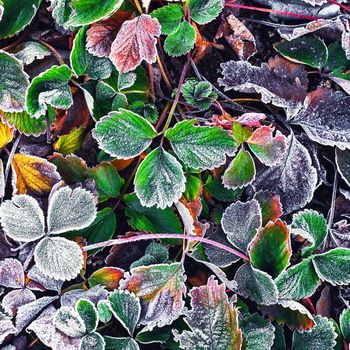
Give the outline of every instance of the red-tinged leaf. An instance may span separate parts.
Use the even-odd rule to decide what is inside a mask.
[[[284,153],[286,149],[286,137],[277,130],[275,137],[273,134],[274,128],[270,126],[263,126],[258,129],[253,132],[253,133],[247,141],[251,150],[262,163],[268,166],[272,166],[278,164],[281,160]]]
[[[288,266],[291,255],[291,251],[290,234],[286,223],[279,220],[275,222],[269,222],[265,227],[260,229],[257,235],[250,245],[250,257],[253,264],[257,269],[267,272],[274,278],[275,278]]]
[[[246,113],[242,115],[235,121],[237,122],[244,125],[252,127],[260,127],[261,125],[260,121],[266,119],[266,115],[262,113]]]
[[[100,57],[107,57],[110,53],[112,44],[116,36],[119,29],[124,21],[130,18],[130,12],[124,11],[117,11],[114,15],[107,19],[97,23],[93,23],[89,29],[86,34],[86,47],[89,52],[95,56]]]
[[[104,267],[94,272],[88,280],[90,287],[92,287],[98,285],[105,286],[107,290],[113,291],[113,290],[118,288],[120,280],[123,278],[124,274],[124,270],[121,269],[117,267]]]
[[[8,258],[0,261],[0,286],[8,288],[14,288],[16,289],[24,287],[25,279],[23,267],[20,261],[12,258]]]
[[[254,197],[259,203],[261,208],[262,216],[262,224],[265,225],[270,221],[276,221],[283,213],[283,209],[279,196],[267,190],[263,191],[260,191],[255,194]]]
[[[112,45],[109,57],[120,73],[125,73],[133,70],[140,65],[141,61],[144,60],[149,63],[154,63],[156,59],[156,38],[161,35],[160,26],[158,20],[152,18],[148,15],[143,14],[132,20],[125,21],[122,25]]]

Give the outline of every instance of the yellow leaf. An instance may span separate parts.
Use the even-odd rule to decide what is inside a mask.
[[[50,192],[53,185],[54,185],[62,179],[56,170],[56,166],[45,159],[39,157],[22,154],[15,154],[12,163],[12,184],[14,193],[21,194],[30,194],[38,196],[43,196]]]
[[[1,148],[5,147],[8,143],[12,141],[13,137],[13,128],[10,128],[8,125],[1,122],[0,123],[0,148]]]
[[[65,156],[66,155],[71,154],[79,150],[84,140],[85,132],[84,133],[84,128],[80,127],[81,128],[76,128],[72,130],[69,134],[60,136],[56,143],[55,142],[54,148],[55,150]]]

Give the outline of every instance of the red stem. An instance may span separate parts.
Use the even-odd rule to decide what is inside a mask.
[[[319,19],[318,17],[310,16],[284,11],[280,11],[271,9],[256,7],[243,5],[230,3],[225,3],[225,5],[223,6],[229,7],[246,9],[256,11],[265,12],[270,13],[283,15],[293,17],[295,17],[308,20],[315,20]],[[327,0],[330,1],[334,1],[332,0]]]
[[[118,245],[144,240],[161,239],[179,239],[192,241],[196,241],[208,244],[224,250],[233,254],[239,257],[248,262],[250,261],[248,257],[242,253],[236,250],[225,245],[206,238],[188,235],[181,234],[165,233],[160,233],[158,234],[143,234],[135,236],[119,238],[110,240],[103,242],[98,243],[89,245],[82,248],[84,252],[85,251],[101,248],[109,246]]]
[[[310,298],[308,297],[303,300],[307,303],[307,304],[310,310],[313,314],[317,314],[317,312]]]
[[[349,350],[349,346],[347,342],[345,341],[347,340],[343,340],[343,344],[344,350]]]
[[[328,3],[336,4],[337,5],[343,9],[348,12],[350,12],[350,8],[347,6],[343,4],[336,2],[338,1],[332,0],[328,0]]]

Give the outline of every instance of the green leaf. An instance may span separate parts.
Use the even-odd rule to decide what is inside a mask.
[[[86,48],[86,33],[89,27],[84,25],[78,32],[74,39],[73,46],[70,56],[70,60],[72,69],[75,75],[78,77],[86,73],[91,79],[105,79],[111,76],[112,70],[112,64],[109,59],[104,57],[101,58],[91,55]]]
[[[254,197],[258,202],[261,208],[262,217],[262,221],[263,225],[265,225],[270,221],[276,221],[283,213],[282,205],[281,205],[280,201],[279,196],[269,191],[265,190],[266,191],[260,191],[255,193]]]
[[[291,254],[291,249],[290,234],[286,223],[278,219],[277,221],[268,223],[265,227],[260,229],[258,233],[250,245],[249,250],[251,260],[254,267],[268,273],[275,279],[289,264]]]
[[[274,282],[270,276],[266,273],[262,271],[256,269],[249,264],[245,263],[237,271],[234,278],[238,285],[237,290],[238,294],[255,302],[258,304],[267,305],[271,305],[276,303],[278,299],[278,293],[277,288]]]
[[[155,242],[151,242],[147,247],[145,250],[145,255],[141,258],[140,259],[133,262],[130,266],[130,268],[134,268],[142,266],[148,266],[153,264],[164,263],[169,259],[169,253],[167,248],[161,244]]]
[[[194,350],[209,350],[213,349],[228,350],[240,350],[242,343],[242,334],[238,326],[238,318],[237,311],[229,301],[225,291],[225,284],[219,285],[217,281],[211,276],[206,284],[208,285],[193,288],[190,293],[191,297],[191,304],[192,308],[186,313],[185,322],[191,327],[189,331],[185,330],[180,334],[175,330],[175,340],[180,342],[181,349]]]
[[[82,319],[85,325],[86,331],[88,333],[90,333],[96,330],[98,323],[98,315],[97,310],[95,306],[91,301],[85,299],[81,299],[77,302],[76,306],[76,310]]]
[[[84,336],[81,341],[79,346],[79,350],[105,350],[105,343],[104,338],[98,333],[94,332]]]
[[[316,325],[308,332],[304,332],[300,333],[297,329],[293,334],[292,346],[292,350],[332,350],[336,344],[335,340],[337,336],[335,332],[334,327],[331,321],[324,317],[318,316],[315,317]]]
[[[205,184],[205,189],[215,198],[220,201],[228,202],[232,202],[238,200],[240,197],[243,191],[242,189],[236,189],[234,190],[225,188],[222,183],[222,181],[220,178],[216,178],[216,179],[211,176],[209,176]]]
[[[275,335],[273,347],[272,346],[271,350],[286,350],[286,343],[285,338],[284,331],[283,327],[277,322],[275,321],[274,320],[273,325],[275,329]]]
[[[0,18],[0,39],[8,37],[14,35],[22,30],[31,22],[35,15],[39,7],[41,0],[28,0],[21,2],[13,0],[5,0],[3,3],[4,10],[3,13],[2,18]]]
[[[73,338],[80,337],[84,336],[86,331],[84,322],[81,318],[78,312],[72,308],[64,306],[62,306],[56,313],[53,320],[53,323],[57,329],[66,335]]]
[[[72,12],[72,9],[70,5],[69,6],[70,0],[50,0],[51,3],[50,8],[52,12],[51,13],[53,18],[59,26],[63,26],[65,29],[69,29],[69,26],[65,25],[68,20]]]
[[[248,313],[244,314],[240,314],[239,319],[239,326],[248,345],[243,349],[250,350],[270,350],[274,342],[274,327],[269,320],[267,320],[262,317],[257,313],[252,314],[254,315]]]
[[[342,334],[346,341],[349,342],[350,340],[350,310],[349,308],[345,308],[347,309],[344,309],[339,318],[339,323]]]
[[[180,160],[193,169],[213,169],[225,163],[226,159],[226,155],[233,155],[235,152],[236,145],[234,140],[226,131],[218,127],[198,126],[194,126],[195,120],[185,120],[178,123],[164,134],[171,142],[172,147]]]
[[[97,122],[93,131],[93,135],[99,144],[99,148],[110,154],[111,156],[126,159],[134,157],[143,152],[148,147],[149,147],[152,141],[157,135],[157,133],[153,126],[144,118],[137,114],[124,109],[119,109],[119,111],[110,113]]]
[[[253,182],[255,178],[255,173],[256,173],[254,161],[252,157],[248,151],[246,151],[242,148],[227,168],[223,176],[223,182],[225,187],[231,189],[241,188]]]
[[[313,256],[313,263],[316,271],[321,280],[326,281],[333,285],[344,285],[349,284],[350,280],[350,250],[346,248],[336,248],[324,253]]]
[[[118,338],[114,337],[106,336],[104,337],[106,345],[105,350],[140,350],[140,349],[137,343],[134,339],[130,338]]]
[[[68,134],[63,135],[59,136],[54,146],[55,150],[65,156],[66,155],[71,154],[79,150],[82,145],[83,142],[85,137],[85,131],[83,127],[78,127],[80,128],[75,128]]]
[[[73,9],[73,12],[66,25],[76,27],[93,23],[99,21],[108,17],[119,9],[123,2],[123,0],[93,0],[95,1],[87,0],[72,0],[70,5]]]
[[[0,51],[0,68],[1,66],[0,75],[0,109],[5,112],[20,112],[24,110],[25,104],[25,94],[28,87],[29,83],[28,75],[24,72],[23,68],[23,64],[15,57],[3,51]]]
[[[291,226],[291,232],[295,235],[300,236],[310,242],[310,245],[302,248],[302,256],[306,257],[310,255],[313,251],[317,249],[324,240],[327,234],[327,223],[323,215],[314,210],[308,209],[293,215],[293,220]]]
[[[99,319],[100,321],[106,324],[107,323],[112,319],[112,313],[109,307],[109,304],[107,300],[99,300],[97,304],[97,307]]]
[[[241,123],[237,122],[234,121],[233,123],[232,130],[233,136],[237,142],[241,143],[240,144],[247,141],[252,134],[253,133],[251,127],[242,125]]]
[[[161,233],[165,232],[174,233],[182,233],[183,231],[180,220],[171,208],[159,209],[154,206],[149,208],[142,206],[140,202],[135,193],[131,193],[124,196],[124,201],[127,206],[125,209],[125,213],[128,219],[128,224],[136,230],[154,233]]]
[[[24,65],[28,65],[32,63],[36,60],[38,59],[42,59],[47,56],[50,56],[51,54],[50,50],[45,46],[44,45],[37,42],[32,41],[28,41],[16,46],[13,50],[15,54],[16,58],[18,58]]]
[[[184,273],[184,269],[181,263],[176,262],[171,264],[159,264],[147,266],[141,266],[130,270],[130,274],[125,276],[122,287],[133,293],[140,298],[142,308],[141,317],[139,323],[146,324],[151,331],[156,326],[161,327],[170,324],[181,315],[184,306],[184,302],[182,298],[186,290],[184,283],[185,279]]]
[[[194,46],[196,38],[196,32],[194,28],[191,24],[184,20],[178,27],[176,31],[169,35],[166,39],[164,45],[164,49],[168,55],[175,57],[184,55],[191,50]]]
[[[72,72],[66,64],[61,66],[53,66],[33,79],[28,89],[26,99],[26,105],[28,113],[33,117],[38,119],[39,118],[46,113],[47,107],[49,105],[55,108],[64,109],[68,109],[73,104],[73,100],[69,85],[68,84],[72,76]]]
[[[191,19],[200,24],[205,24],[210,22],[215,19],[219,15],[222,10],[224,6],[224,0],[189,0],[188,3],[191,15]]]
[[[161,146],[150,152],[140,165],[136,173],[134,183],[136,193],[142,205],[148,207],[157,206],[155,207],[163,209],[177,201],[185,190],[185,177],[181,165],[174,156],[165,151]]]
[[[332,42],[328,47],[328,60],[326,65],[324,68],[328,71],[333,71],[335,70],[343,72],[347,71],[350,67],[350,62],[347,58],[345,53],[344,50],[339,42]]]
[[[195,201],[198,196],[200,195],[202,188],[202,184],[200,179],[196,176],[190,174],[186,176],[186,188],[184,194],[185,197],[187,201],[191,202]]]
[[[140,300],[132,294],[127,291],[116,291],[112,293],[108,297],[110,308],[112,313],[120,322],[128,332],[132,336],[140,318],[141,313],[141,309]]]
[[[320,282],[319,278],[313,266],[311,258],[303,259],[300,263],[293,266],[281,273],[275,281],[279,292],[279,297],[282,299],[286,299],[299,300],[310,296],[314,294]]]
[[[306,36],[299,37],[290,41],[283,41],[274,45],[275,48],[281,55],[294,62],[305,64],[315,68],[321,68],[327,63],[328,57],[328,50],[323,40],[318,37],[314,35]]]
[[[170,4],[161,7],[153,11],[151,14],[152,17],[157,18],[161,26],[161,30],[162,34],[169,35],[176,31],[181,22],[184,15],[182,6],[175,4]]]

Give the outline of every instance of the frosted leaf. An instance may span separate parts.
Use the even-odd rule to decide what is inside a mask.
[[[292,346],[292,350],[333,350],[336,343],[337,334],[334,327],[332,320],[328,320],[327,318],[319,316],[315,316],[316,325],[309,331],[300,333],[297,329],[293,334]]]
[[[350,337],[350,309],[348,308],[347,308],[343,310],[339,317],[339,323],[342,334],[346,341],[349,341]]]
[[[110,113],[97,122],[94,130],[93,131],[93,136],[98,142],[100,148],[112,156],[124,159],[132,158],[141,153],[148,147],[149,147],[154,137],[156,137],[157,133],[153,126],[144,118],[133,112],[120,108],[119,111]]]
[[[61,237],[52,238],[48,237],[40,241],[35,248],[34,255],[35,262],[39,270],[47,276],[57,280],[71,280],[77,276],[82,268],[84,262],[83,253],[80,247],[77,243]]]
[[[17,46],[16,47],[16,52],[15,56],[21,61],[22,61],[24,65],[28,65],[32,63],[36,60],[38,59],[42,59],[47,56],[51,54],[50,50],[43,45],[39,43],[33,41],[29,41],[24,43]]]
[[[253,199],[245,203],[238,201],[227,207],[222,217],[221,223],[223,231],[225,232],[229,241],[236,247],[245,252],[247,251],[249,245],[255,236],[262,223],[260,204],[254,199]]]
[[[259,127],[261,126],[260,121],[266,119],[266,115],[262,113],[245,113],[241,115],[236,121],[237,122],[244,125],[252,127]]]
[[[303,109],[292,119],[291,123],[299,125],[303,128],[310,139],[323,145],[330,146],[336,146],[342,149],[350,148],[350,121],[347,117],[347,112],[350,107],[350,96],[347,95],[341,92],[323,88],[319,88],[309,94],[305,100]]]
[[[32,280],[42,285],[45,289],[50,290],[56,291],[59,293],[64,282],[63,280],[57,280],[50,278],[46,275],[41,272],[35,264],[29,271],[27,276]]]
[[[48,217],[47,221],[49,234],[57,234],[69,231],[82,229],[88,227],[95,220],[97,211],[94,197],[92,193],[82,188],[76,188],[73,190],[67,186],[65,186],[54,192],[50,197],[48,209]]]
[[[235,275],[235,279],[237,283],[237,293],[259,304],[266,305],[271,305],[276,303],[278,299],[278,293],[277,288],[275,284],[270,275],[265,272],[256,269],[249,264],[243,264],[237,271]]]
[[[317,183],[317,171],[312,165],[311,156],[305,147],[291,134],[287,140],[287,148],[281,161],[278,165],[271,167],[262,166],[257,171],[257,175],[253,185],[258,190],[268,190],[279,196],[285,213],[286,214],[305,206],[312,199]]]
[[[261,208],[262,218],[262,223],[264,227],[269,221],[275,221],[283,214],[283,210],[282,205],[281,205],[279,196],[269,191],[266,190],[264,191],[255,192],[254,197],[258,202]]]
[[[121,350],[140,350],[139,346],[135,340],[131,338],[120,338],[114,337],[106,336],[104,337],[106,344],[106,349]]]
[[[0,346],[2,343],[8,335],[13,334],[17,334],[18,332],[17,330],[10,319],[4,319],[0,320]]]
[[[210,22],[217,18],[222,10],[224,6],[224,0],[213,0],[209,1],[205,0],[189,0],[188,4],[192,19],[197,23],[202,25]]]
[[[21,262],[12,258],[8,258],[0,261],[0,286],[3,286],[7,288],[12,288],[16,289],[24,287],[25,281],[24,271]]]
[[[56,23],[66,29],[70,29],[67,27],[65,23],[66,23],[72,11],[72,9],[69,5],[70,0],[50,0],[50,5],[49,10],[51,10],[51,14]]]
[[[288,61],[278,56],[270,59],[267,64],[263,63],[260,67],[253,66],[249,63],[245,61],[231,61],[221,64],[223,77],[218,79],[220,86],[224,86],[226,91],[232,90],[249,93],[260,93],[262,102],[267,103],[271,103],[279,107],[285,108],[288,116],[292,115],[299,110],[306,96],[308,80],[306,71],[304,67]]]
[[[57,334],[54,340],[53,349],[54,350],[63,350],[61,349],[68,350],[79,350],[79,347],[81,338],[75,338],[69,337],[64,334],[60,332],[57,332]]]
[[[185,320],[191,330],[186,330],[179,334],[178,331],[174,331],[175,336],[175,340],[180,342],[181,348],[190,350],[194,349],[199,350],[209,350],[213,349],[228,350],[240,350],[242,345],[242,334],[238,327],[238,318],[237,311],[229,301],[225,291],[225,284],[219,285],[217,281],[211,276],[205,286],[197,287],[193,288],[190,293],[192,309],[185,312]]]
[[[77,311],[71,308],[62,306],[60,309],[58,309],[54,317],[54,324],[56,328],[65,334],[69,336],[74,338],[78,338],[84,336],[86,332],[86,330],[84,322]]]
[[[248,313],[244,314],[239,314],[239,327],[241,330],[245,339],[247,340],[247,350],[269,350],[273,347],[275,337],[274,333],[275,329],[269,320],[267,320],[262,317],[257,313],[251,314]]]
[[[177,161],[175,157],[170,154],[160,147],[150,152],[140,165],[136,173],[134,182],[136,194],[140,200],[142,206],[150,207],[154,205],[158,208],[164,209],[177,201],[185,190],[185,185],[186,179],[183,172],[181,164]]]
[[[79,299],[84,299],[88,300],[92,302],[96,305],[100,300],[102,300],[106,299],[109,293],[106,291],[104,287],[98,285],[93,287],[86,291],[84,290],[73,290],[69,291],[62,295],[61,300],[61,305],[69,307],[74,308]]]
[[[104,300],[100,300],[97,305],[98,314],[99,318],[100,321],[106,324],[107,323],[111,320],[112,316],[113,316],[111,311],[109,305],[108,301]]]
[[[27,242],[35,241],[44,235],[45,224],[44,215],[37,201],[32,197],[25,195],[14,195],[11,200],[7,200],[3,202],[0,208],[0,221],[5,233],[11,238],[18,241]]]
[[[17,310],[20,306],[25,305],[37,299],[33,292],[26,288],[21,288],[23,289],[14,290],[7,293],[3,298],[1,304],[4,308],[7,313],[10,314],[15,315],[15,314]]]
[[[95,306],[91,301],[84,299],[80,299],[77,303],[75,309],[76,307],[76,310],[79,314],[85,325],[86,331],[86,333],[90,333],[95,331],[98,325],[98,314],[97,310]]]
[[[134,72],[129,72],[127,73],[122,73],[118,75],[118,90],[120,91],[126,89],[127,89],[133,86],[137,78],[137,74]]]
[[[109,57],[120,73],[125,73],[134,70],[144,60],[150,64],[155,62],[157,52],[156,47],[157,37],[159,37],[161,33],[160,29],[160,25],[157,19],[150,17],[149,15],[141,14],[141,15],[132,20],[128,20],[123,23],[115,39],[112,44],[111,51]]]
[[[337,168],[342,178],[346,183],[349,187],[350,185],[350,150],[339,150],[337,147],[336,152],[336,162]]]
[[[99,334],[95,332],[92,333],[87,335],[83,337],[81,341],[79,346],[79,350],[104,350],[105,348],[105,342],[103,337]]]
[[[183,295],[186,290],[184,283],[185,279],[183,265],[177,262],[170,264],[162,264],[143,266],[131,269],[129,274],[126,274],[125,279],[121,283],[121,288],[126,289],[135,294],[141,300],[141,317],[139,323],[147,325],[151,331],[155,326],[161,327],[170,324],[179,317],[182,312],[184,306]]]
[[[173,149],[180,160],[193,169],[213,169],[225,163],[226,159],[226,155],[234,155],[237,146],[233,138],[224,130],[214,126],[213,127],[203,126],[194,126],[195,120],[185,120],[178,123],[172,128],[168,129],[165,135],[170,141]]]
[[[59,297],[56,296],[54,297],[43,297],[41,298],[24,305],[19,307],[17,311],[16,319],[15,324],[16,327],[19,332],[33,320],[40,312],[42,310],[51,303]]]

